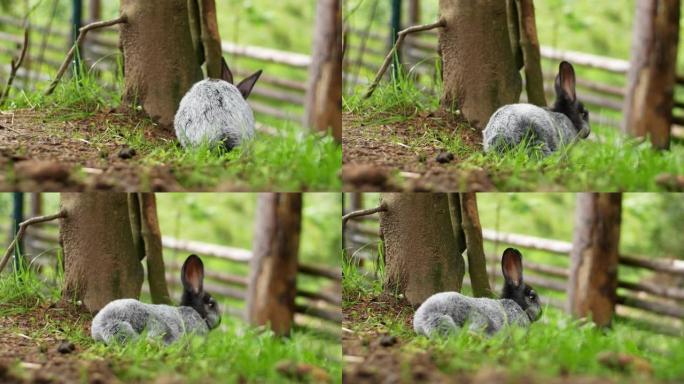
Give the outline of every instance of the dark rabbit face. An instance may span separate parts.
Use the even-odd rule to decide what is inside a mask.
[[[236,87],[240,92],[245,100],[247,99],[251,92],[255,84],[262,73],[262,70],[260,70],[246,78],[236,85]],[[234,84],[234,79],[233,75],[226,62],[225,59],[222,59],[222,79],[230,84]]]
[[[197,311],[206,322],[210,330],[218,326],[220,322],[220,314],[217,302],[207,293],[203,289],[203,283],[204,271],[203,264],[200,258],[193,254],[188,257],[184,263],[181,270],[181,280],[184,288],[180,305],[190,307]]]
[[[541,317],[542,311],[538,295],[532,287],[524,283],[523,279],[522,260],[522,255],[517,249],[509,248],[504,251],[502,258],[502,269],[505,281],[501,298],[509,299],[515,301],[525,312],[532,322],[537,320]]]
[[[585,108],[583,104],[577,100],[575,87],[576,81],[574,69],[570,63],[564,61],[559,64],[559,71],[555,81],[555,85],[556,99],[552,111],[565,114],[572,122],[580,138],[585,138],[589,135],[591,130],[589,122],[589,112]]]

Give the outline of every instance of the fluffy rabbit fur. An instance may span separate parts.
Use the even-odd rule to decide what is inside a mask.
[[[197,255],[190,255],[186,260],[181,271],[181,278],[184,289],[180,306],[158,305],[146,304],[134,299],[126,299],[114,300],[101,309],[92,321],[91,332],[93,339],[108,344],[114,341],[125,342],[137,338],[145,329],[149,338],[161,338],[167,344],[174,342],[184,334],[189,333],[204,335],[211,329],[217,327],[220,322],[220,313],[216,301],[207,293],[203,291],[203,282],[204,270],[202,260]]]
[[[523,282],[522,269],[522,256],[518,250],[509,248],[504,251],[502,258],[502,268],[505,281],[502,294],[500,299],[478,298],[468,297],[456,292],[442,292],[429,297],[418,309],[414,315],[413,322],[415,332],[426,336],[443,335],[459,330],[467,323],[472,331],[484,331],[490,335],[509,325],[517,325],[526,327],[541,316],[542,309],[536,292],[528,285]]]
[[[244,141],[253,137],[255,123],[253,111],[246,101],[262,71],[257,72],[245,79],[236,86],[233,85],[233,76],[224,59],[223,66],[222,79],[206,79],[194,84],[181,101],[175,116],[174,123],[177,138],[183,147],[197,147],[205,143],[211,146],[221,145],[229,150],[239,145]]]
[[[548,155],[580,138],[585,138],[590,134],[589,113],[577,99],[575,89],[575,73],[571,64],[564,61],[559,64],[559,71],[555,81],[556,99],[553,108],[541,108],[531,104],[514,104],[503,106],[493,114],[483,132],[484,146],[485,152],[497,151],[501,152],[518,145],[527,137],[531,140],[531,145],[535,146],[539,145],[543,154]]]

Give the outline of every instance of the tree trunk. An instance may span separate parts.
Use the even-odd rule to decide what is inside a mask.
[[[121,25],[120,39],[124,60],[125,86],[123,97],[123,105],[140,105],[147,114],[162,126],[170,129],[180,100],[193,84],[202,78],[200,64],[196,57],[190,32],[187,0],[121,0],[121,12],[127,15],[129,21]]]
[[[88,9],[89,13],[89,18],[90,22],[100,21],[101,17],[101,0],[90,0],[89,3]]]
[[[62,193],[61,204],[67,215],[61,222],[60,239],[64,253],[65,272],[64,298],[71,300],[81,300],[88,310],[95,312],[114,299],[139,297],[144,276],[143,271],[132,237],[126,193]]]
[[[520,46],[524,59],[525,85],[529,103],[543,107],[547,106],[545,97],[541,62],[540,45],[538,39],[536,25],[535,12],[533,0],[516,0],[519,22]]]
[[[633,136],[649,136],[654,147],[660,149],[669,149],[670,143],[672,112],[674,101],[674,91],[676,80],[676,68],[679,33],[680,0],[637,0],[631,52],[630,69],[628,75],[628,82],[623,110],[622,131]]]
[[[318,0],[317,5],[314,39],[305,106],[305,125],[311,127],[316,130],[326,132],[330,130],[336,141],[340,143],[342,128],[341,124],[342,92],[342,37],[341,0]]]
[[[166,282],[165,275],[165,267],[163,259],[163,251],[161,234],[157,214],[156,198],[154,193],[139,193],[138,198],[140,206],[140,217],[141,221],[140,230],[141,237],[143,241],[147,267],[148,281],[152,302],[156,304],[171,304],[170,296]]]
[[[495,297],[490,286],[486,268],[486,260],[483,245],[482,229],[480,224],[476,198],[475,193],[463,193],[460,195],[461,201],[461,209],[462,229],[465,236],[467,246],[468,270],[474,297]]]
[[[492,113],[503,105],[518,102],[521,90],[521,79],[517,69],[510,43],[507,22],[506,2],[499,0],[440,0],[439,4],[441,17],[446,21],[446,27],[439,29],[439,51],[441,52],[444,89],[441,102],[443,107],[450,111],[460,109],[463,116],[473,125],[481,129],[485,127]]]
[[[288,335],[294,322],[299,240],[300,236],[302,203],[302,194],[263,193],[258,196],[254,241],[254,250],[251,262],[247,304],[247,320],[254,325],[269,325],[277,335]]]
[[[200,26],[200,34],[206,68],[207,77],[216,79],[220,79],[222,74],[222,54],[221,41],[218,28],[215,0],[195,0],[199,3]]]
[[[384,245],[386,268],[385,289],[389,292],[403,294],[412,305],[418,305],[434,293],[446,291],[460,291],[464,272],[464,263],[454,236],[451,221],[447,194],[415,193],[388,193],[382,195],[381,199],[387,206],[387,212],[380,212],[380,226]]]
[[[568,301],[569,310],[574,316],[583,317],[591,315],[594,322],[600,326],[609,326],[615,309],[616,299],[621,212],[621,194],[593,193],[581,193],[577,198],[575,225],[571,255],[571,262]]]

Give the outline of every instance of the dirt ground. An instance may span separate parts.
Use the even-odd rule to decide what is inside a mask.
[[[77,343],[61,338],[58,330],[51,332],[40,332],[45,336],[35,336],[37,330],[46,329],[48,323],[61,320],[82,327],[89,333],[89,316],[72,307],[56,305],[48,305],[34,309],[30,314],[0,317],[0,383],[116,383],[120,382],[116,377],[107,361],[90,360],[80,359],[81,347]]]
[[[493,366],[483,367],[473,373],[456,373],[450,374],[440,371],[438,361],[445,358],[430,350],[420,350],[406,347],[407,341],[400,337],[382,332],[369,326],[360,329],[353,325],[368,323],[369,317],[382,318],[384,313],[389,317],[400,316],[408,329],[412,329],[412,316],[414,311],[409,304],[388,295],[382,295],[378,297],[360,299],[352,307],[344,309],[342,347],[345,364],[343,376],[343,383],[360,383],[365,384],[380,383],[387,384],[423,382],[427,383],[502,384],[522,383],[527,384],[563,384],[567,383],[586,384],[603,384],[615,382],[604,378],[573,375],[566,375],[556,378],[538,377],[531,373],[520,376],[513,376],[501,367]]]
[[[57,121],[54,117],[44,116],[39,112],[27,110],[18,110],[12,113],[0,114],[0,190],[61,191],[107,190],[126,191],[170,191],[183,190],[172,168],[166,165],[144,165],[138,161],[144,154],[136,153],[126,146],[124,137],[116,131],[122,127],[132,127],[139,125],[144,131],[145,139],[151,143],[175,140],[174,132],[161,129],[141,118],[117,113],[113,111],[102,112],[82,120]]]
[[[411,191],[451,191],[456,190],[479,191],[489,191],[495,188],[486,171],[479,169],[463,170],[458,167],[460,160],[458,155],[445,153],[437,140],[427,141],[422,145],[416,146],[415,142],[429,131],[445,133],[449,135],[460,135],[465,144],[475,151],[481,147],[481,134],[441,112],[425,112],[406,121],[377,125],[365,125],[361,119],[348,113],[343,114],[343,175],[344,189],[350,191],[406,190]]]

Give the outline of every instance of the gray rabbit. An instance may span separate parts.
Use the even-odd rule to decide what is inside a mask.
[[[91,334],[94,340],[109,344],[113,341],[124,342],[135,339],[146,329],[149,338],[161,338],[167,344],[174,342],[184,334],[190,333],[205,335],[210,330],[218,326],[220,322],[220,314],[217,303],[208,293],[204,292],[203,287],[204,268],[201,259],[195,255],[190,255],[183,264],[181,272],[181,279],[183,286],[183,292],[180,307],[146,304],[134,299],[123,299],[115,300],[109,303],[99,311],[92,321]]]
[[[246,101],[262,72],[261,70],[244,79],[237,86],[233,86],[233,76],[224,59],[222,65],[222,79],[206,79],[194,84],[182,99],[175,116],[174,123],[177,138],[183,147],[197,147],[205,143],[211,147],[221,145],[229,150],[239,145],[245,140],[253,138],[255,129],[255,123],[253,111]]]
[[[579,138],[585,138],[590,134],[589,113],[577,99],[575,89],[575,71],[570,63],[564,61],[559,64],[559,71],[555,81],[556,100],[552,108],[543,108],[530,104],[512,104],[501,107],[493,114],[483,132],[484,152],[494,151],[501,152],[520,144],[525,137],[529,138],[532,145],[540,145],[542,153],[546,156],[575,141]]]
[[[517,325],[525,327],[540,318],[542,311],[538,296],[534,289],[523,282],[522,255],[517,249],[509,248],[503,252],[502,261],[502,269],[505,281],[502,294],[500,299],[478,298],[467,297],[457,292],[444,292],[433,295],[423,302],[414,315],[413,322],[415,332],[422,335],[431,336],[435,334],[444,335],[459,329],[468,323],[470,330],[483,331],[490,335],[509,325]]]

